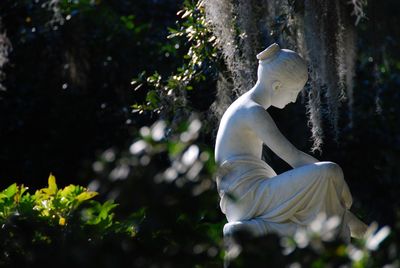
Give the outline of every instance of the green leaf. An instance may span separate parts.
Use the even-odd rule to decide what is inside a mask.
[[[187,146],[187,145],[181,142],[175,142],[171,141],[169,142],[168,143],[168,150],[169,154],[173,157],[175,157],[181,153]]]
[[[48,194],[52,195],[56,194],[58,189],[56,183],[56,179],[51,173],[48,179]]]
[[[29,215],[37,213],[35,212],[37,211],[33,209],[35,206],[35,196],[28,193],[21,197],[18,208],[19,212],[23,215]]]
[[[99,194],[97,192],[87,191],[88,192],[84,192],[80,194],[76,197],[75,196],[75,200],[80,201],[78,202],[82,202],[84,201],[92,198],[97,195]]]
[[[11,185],[6,189],[2,192],[7,198],[11,198],[12,197],[16,194],[17,190],[18,190],[17,185],[16,183],[15,183]]]
[[[152,104],[157,104],[159,102],[159,98],[157,92],[154,90],[152,90],[148,92],[146,97],[146,101],[150,102]]]
[[[17,205],[20,202],[21,198],[26,190],[29,188],[25,187],[23,186],[25,185],[21,185],[17,187],[17,191],[15,195],[14,196],[14,201]]]
[[[182,19],[188,17],[186,16],[190,16],[192,13],[192,11],[190,10],[186,10],[185,12],[181,17]]]
[[[74,192],[75,193],[77,189],[76,189],[77,187],[76,186],[71,184],[72,185],[67,186],[63,189],[59,191],[59,195],[62,197],[66,198],[70,198],[71,196],[73,197],[75,196]]]
[[[117,203],[116,205],[113,201],[107,200],[101,207],[101,208],[99,216],[100,218],[105,219],[112,210],[113,209],[119,205]]]

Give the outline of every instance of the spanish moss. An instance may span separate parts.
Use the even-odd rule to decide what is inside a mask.
[[[356,24],[363,15],[359,8],[364,6],[353,0],[350,4],[339,0],[332,1],[306,0],[301,4],[290,1],[276,1],[268,0],[259,2],[238,0],[205,0],[206,15],[212,26],[215,35],[218,39],[218,44],[225,61],[229,74],[233,82],[232,88],[220,87],[218,91],[226,89],[233,98],[248,90],[255,82],[256,64],[255,56],[258,51],[273,41],[280,43],[284,47],[297,51],[308,61],[311,72],[308,90],[308,99],[307,110],[313,143],[313,150],[320,150],[323,143],[323,133],[329,130],[323,130],[322,126],[330,126],[330,130],[337,141],[339,134],[339,122],[341,103],[347,100],[349,114],[348,123],[351,127],[352,117],[352,95],[355,55],[355,42],[354,19],[351,18],[352,12],[357,16]],[[218,96],[227,95],[219,92]],[[352,4],[356,10],[351,10]],[[227,107],[227,102],[222,109]]]
[[[12,46],[10,41],[7,36],[6,32],[3,28],[2,22],[0,17],[0,90],[5,91],[3,90],[7,90],[1,82],[5,79],[5,74],[3,70],[4,66],[8,63],[9,59],[9,54],[12,50]]]

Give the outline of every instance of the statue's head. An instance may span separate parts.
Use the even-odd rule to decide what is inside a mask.
[[[303,88],[308,79],[308,70],[306,61],[299,55],[295,52],[287,49],[280,49],[278,44],[274,43],[256,56],[259,61],[258,74],[258,81],[269,93],[270,100],[272,105],[278,108],[282,108],[290,102],[295,102],[298,94]]]

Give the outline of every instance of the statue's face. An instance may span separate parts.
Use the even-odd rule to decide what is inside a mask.
[[[303,82],[301,85],[290,85],[280,84],[272,88],[273,92],[273,93],[271,97],[271,105],[280,109],[283,109],[287,104],[296,102],[297,97],[300,92],[304,86]]]

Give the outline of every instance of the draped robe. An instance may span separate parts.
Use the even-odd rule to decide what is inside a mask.
[[[316,218],[319,213],[324,213],[328,217],[337,216],[342,219],[341,237],[350,240],[350,232],[346,222],[348,210],[352,203],[352,198],[347,184],[344,180],[343,175],[324,168],[324,164],[332,162],[319,162],[290,170],[279,175],[264,161],[255,157],[246,155],[233,157],[223,162],[220,166],[217,175],[217,187],[220,197],[220,206],[222,211],[226,216],[229,223],[238,222],[245,222],[255,234],[260,235],[273,232],[283,235],[294,235],[298,227],[304,227],[308,225]]]

